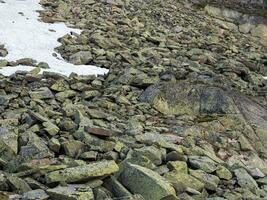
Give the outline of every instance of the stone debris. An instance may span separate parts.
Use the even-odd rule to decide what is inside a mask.
[[[249,34],[244,34],[248,28],[207,15],[204,10],[186,2],[169,0],[161,1],[84,0],[80,1],[56,0],[42,0],[43,10],[40,15],[44,21],[51,22],[63,21],[83,30],[80,34],[66,35],[58,40],[62,44],[57,49],[64,59],[75,64],[92,64],[110,69],[107,75],[92,76],[72,74],[68,77],[52,72],[38,73],[44,68],[49,68],[48,64],[26,58],[13,62],[1,59],[0,67],[22,65],[36,66],[32,72],[19,71],[8,77],[0,74],[0,199],[31,200],[35,199],[106,200],[139,200],[218,199],[264,199],[267,195],[267,136],[267,99],[267,82],[261,77],[266,74],[266,49],[257,38]],[[0,57],[7,53],[0,44]]]

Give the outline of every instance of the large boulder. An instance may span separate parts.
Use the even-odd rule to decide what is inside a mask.
[[[135,194],[140,194],[147,200],[160,200],[165,197],[171,195],[175,196],[175,191],[171,184],[164,178],[155,172],[147,168],[141,166],[128,163],[125,167],[121,174],[119,178],[124,186],[131,192]]]
[[[264,146],[267,142],[267,109],[263,106],[246,96],[237,92],[227,91],[221,88],[202,84],[191,84],[187,82],[182,82],[178,83],[161,83],[150,86],[141,94],[140,99],[141,101],[149,103],[158,111],[165,115],[186,116],[190,119],[201,122],[206,121],[219,120],[224,127],[225,130],[233,130],[238,131],[246,137],[247,144],[251,144],[253,148],[263,155],[267,155],[267,151]]]

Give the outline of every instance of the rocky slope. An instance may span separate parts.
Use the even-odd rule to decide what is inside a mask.
[[[38,68],[29,73],[19,72],[10,77],[0,76],[0,187],[3,197],[9,195],[11,199],[72,199],[76,200],[89,199],[103,200],[114,199],[129,200],[222,199],[267,199],[267,121],[266,82],[261,75],[266,75],[266,48],[260,43],[259,39],[227,27],[223,21],[219,22],[206,14],[185,3],[177,1],[130,1],[110,0],[50,1],[46,0],[41,2],[47,10],[42,14],[44,21],[67,21],[83,30],[82,34],[73,36],[67,35],[60,39],[62,46],[57,49],[64,58],[76,64],[96,64],[110,69],[109,75],[101,76],[78,76],[74,74],[68,77],[49,72],[38,74]]]

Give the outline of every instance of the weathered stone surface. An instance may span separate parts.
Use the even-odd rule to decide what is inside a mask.
[[[70,200],[92,200],[94,199],[94,195],[92,190],[89,186],[83,185],[69,185],[67,186],[58,186],[52,189],[48,189],[47,192],[52,199],[59,200],[63,199]]]
[[[89,164],[82,166],[74,167],[56,171],[46,174],[46,182],[48,183],[59,182],[63,181],[69,183],[76,182],[84,180],[88,180],[93,178],[102,177],[109,175],[116,172],[119,169],[117,165],[114,161],[100,161],[95,163]]]
[[[210,174],[207,173],[201,170],[190,170],[189,173],[196,178],[205,184],[205,187],[206,189],[215,191],[217,188],[220,180],[217,176]]]
[[[214,161],[207,157],[201,156],[190,156],[189,158],[189,162],[192,167],[196,169],[200,169],[208,173],[211,173],[215,171],[217,167],[216,163]]]
[[[234,170],[235,175],[237,178],[238,183],[241,187],[246,188],[254,192],[258,189],[258,186],[256,181],[249,175],[245,169],[241,168]]]
[[[15,130],[11,130],[5,127],[0,127],[0,158],[5,160],[7,161],[14,158],[14,156],[16,156],[18,152],[18,135],[19,134],[15,133]]]
[[[24,200],[37,200],[35,199],[41,200],[45,200],[49,199],[49,197],[47,193],[43,190],[39,189],[35,190],[34,190],[24,193],[23,194],[21,199]]]
[[[136,165],[128,163],[127,165],[121,173],[119,178],[124,186],[130,190],[130,192],[135,193],[141,194],[145,199],[152,199],[159,200],[169,195],[175,195],[175,191],[174,189],[168,181],[156,173],[149,169]]]
[[[183,173],[174,171],[173,171],[165,174],[164,177],[168,180],[173,184],[174,184],[175,189],[180,192],[186,191],[187,188],[191,188],[201,192],[202,191],[204,187],[204,183],[203,183],[197,179],[192,176],[188,174]]]
[[[7,179],[10,186],[13,190],[14,191],[16,191],[18,193],[22,193],[27,192],[31,190],[30,186],[22,179],[15,176],[8,176]]]
[[[85,146],[85,144],[79,141],[75,140],[71,140],[67,141],[63,143],[62,142],[62,146],[65,152],[65,154],[71,157],[76,157],[78,153],[83,151],[83,149]]]
[[[88,64],[92,59],[92,55],[90,51],[81,51],[79,52],[78,52],[70,56],[70,62],[76,65]]]

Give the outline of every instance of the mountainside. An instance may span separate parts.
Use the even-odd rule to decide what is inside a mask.
[[[29,199],[112,200],[174,200],[207,199],[212,200],[267,199],[267,77],[267,55],[264,15],[257,16],[256,24],[241,19],[256,19],[248,13],[243,13],[239,10],[230,10],[233,1],[225,1],[225,9],[215,5],[217,1],[200,3],[204,6],[195,5],[200,2],[171,0],[42,0],[41,4],[45,10],[40,12],[41,19],[46,23],[65,22],[69,27],[82,29],[81,34],[68,34],[58,40],[61,45],[56,50],[67,61],[75,65],[94,65],[108,69],[108,74],[96,76],[72,74],[68,77],[52,72],[45,72],[41,75],[37,63],[32,66],[37,68],[29,72],[20,71],[10,76],[0,75],[0,192],[0,199]],[[255,9],[265,5],[265,0],[249,4]],[[4,56],[8,53],[4,47],[0,45],[0,56]],[[10,66],[12,62],[2,59],[0,66]]]

